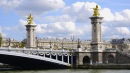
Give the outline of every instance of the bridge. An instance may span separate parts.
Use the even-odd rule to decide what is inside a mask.
[[[74,58],[75,60],[75,55],[73,51],[67,50],[58,50],[46,49],[42,49],[36,48],[38,49],[26,48],[13,48],[9,47],[7,48],[1,47],[0,50],[0,62],[3,63],[7,64],[20,68],[25,68],[30,69],[28,68],[33,69],[33,68],[35,69],[40,68],[44,69],[42,68],[46,69],[53,68],[53,69],[58,68],[70,68],[75,61]]]
[[[65,49],[60,50],[46,49],[42,49],[36,48],[38,49],[30,48],[13,48],[9,47],[7,48],[1,47],[0,50],[0,62],[3,63],[8,64],[17,68],[28,69],[54,69],[69,68],[74,66],[89,65],[95,65],[96,62],[104,64],[129,64],[130,62],[130,55],[121,51],[118,49],[106,49],[99,51],[88,50],[84,50],[81,48],[80,48],[73,50],[63,50]]]

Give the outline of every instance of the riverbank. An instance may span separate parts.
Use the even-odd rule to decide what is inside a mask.
[[[77,69],[130,69],[130,64],[109,64],[111,65],[107,64],[108,65],[78,65],[72,68]]]

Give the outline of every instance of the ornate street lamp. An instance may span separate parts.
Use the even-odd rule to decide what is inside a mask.
[[[51,39],[50,41],[50,48],[52,48],[51,43],[52,45]]]
[[[81,48],[80,44],[81,42],[79,38],[78,39],[78,43],[77,48]]]
[[[12,39],[8,38],[9,45],[7,46],[10,46],[11,42],[11,40]]]
[[[73,48],[73,47],[74,35],[71,36],[72,44],[72,50]]]
[[[36,37],[37,49],[39,46],[38,47],[39,40],[38,42],[38,37]]]
[[[62,50],[64,48],[64,44],[63,41],[64,43],[64,39],[61,44],[62,44]]]
[[[71,55],[71,66],[73,69],[73,46],[74,36],[73,34],[71,38],[72,42],[72,46]]]

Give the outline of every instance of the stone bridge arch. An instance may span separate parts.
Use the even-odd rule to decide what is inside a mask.
[[[116,63],[117,55],[117,53],[115,52],[106,52],[104,53],[103,54],[103,63]]]
[[[108,54],[107,60],[108,58],[108,63],[115,63],[115,59],[114,55],[110,54],[109,56]]]
[[[91,52],[77,52],[76,57],[76,63],[77,65],[81,65],[90,64],[91,58]]]
[[[88,64],[90,64],[90,57],[86,55],[86,56],[83,57],[83,65]]]

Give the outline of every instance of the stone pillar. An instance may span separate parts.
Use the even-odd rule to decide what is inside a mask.
[[[103,51],[102,39],[101,26],[102,21],[103,17],[96,16],[92,16],[91,18],[90,16],[92,27],[92,37],[91,46],[92,48],[91,49],[93,53],[92,57],[93,55],[93,61],[96,61],[102,63],[102,49]]]
[[[92,27],[92,43],[91,41],[92,50],[98,50],[102,49],[102,38],[101,29],[101,25],[103,17],[93,16],[91,18],[90,16]]]
[[[36,25],[32,24],[28,24],[24,26],[26,26],[27,35],[26,42],[26,47],[29,48],[35,48],[36,47],[35,34],[35,29]]]

